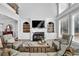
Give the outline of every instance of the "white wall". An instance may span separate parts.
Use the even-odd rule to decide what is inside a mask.
[[[15,20],[3,15],[0,15],[0,23],[3,24],[2,29],[4,31],[7,25],[10,24],[11,24],[13,29],[14,37],[17,37],[18,35],[18,22]],[[0,34],[1,34],[1,33],[0,32]]]
[[[57,10],[56,12],[57,8],[55,3],[20,3],[18,4],[19,6],[19,14],[22,18],[26,19],[25,18],[38,19],[42,19],[55,17],[57,14]]]
[[[18,21],[19,16],[14,12],[12,10],[7,4],[3,3],[1,4],[0,5],[0,14],[7,16],[13,19]]]
[[[46,19],[46,25],[45,23],[46,29],[45,35],[46,39],[56,39],[57,35],[56,28],[56,23],[55,18],[50,18]],[[54,32],[52,33],[48,33],[47,30],[47,25],[49,22],[53,22],[54,24]]]
[[[25,19],[23,20],[24,19],[20,19],[20,21],[18,23],[18,38],[21,39],[32,40],[34,32],[44,32],[45,34],[45,40],[52,39],[56,39],[57,36],[56,31],[56,23],[53,17],[53,20],[52,18],[44,19],[38,19],[41,20],[45,21],[45,28],[39,28],[41,29],[37,28],[32,28],[32,19],[28,18]],[[30,25],[30,32],[28,33],[23,33],[23,24],[24,22],[28,22]],[[49,22],[53,22],[54,24],[54,32],[50,33],[47,32],[47,25]],[[34,20],[35,20],[35,19],[34,18]],[[36,18],[36,20],[37,20],[37,19]]]
[[[57,8],[55,3],[21,3],[17,4],[19,5],[19,16],[21,17],[18,22],[18,38],[21,39],[28,39],[32,40],[32,36],[34,32],[44,32],[45,34],[45,39],[55,39],[57,34],[56,33],[56,27],[55,18],[57,14]],[[45,22],[45,28],[41,29],[36,28],[32,28],[32,20],[44,20]],[[50,22],[51,21],[55,23],[55,32],[53,33],[47,33],[47,26],[48,22]],[[26,21],[30,23],[30,29],[31,27],[30,31],[32,32],[28,33],[23,33],[23,22],[25,22]]]
[[[25,22],[29,22],[27,23],[31,24],[31,20],[29,18],[23,19],[20,18],[18,22],[18,38],[21,39],[30,39],[31,37],[31,33],[30,32],[28,33],[23,33],[23,23]]]

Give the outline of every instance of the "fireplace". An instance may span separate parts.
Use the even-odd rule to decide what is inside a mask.
[[[44,39],[44,32],[35,32],[33,35],[33,41],[45,40]]]

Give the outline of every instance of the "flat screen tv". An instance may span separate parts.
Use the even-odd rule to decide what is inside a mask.
[[[32,22],[32,27],[35,28],[44,28],[45,26],[45,22],[41,20],[42,21],[34,20]]]

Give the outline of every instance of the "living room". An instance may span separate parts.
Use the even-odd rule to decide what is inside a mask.
[[[0,47],[1,45],[0,50],[0,56],[72,56],[79,55],[79,44],[78,40],[79,36],[79,29],[78,24],[79,26],[78,20],[79,4],[73,3],[75,4],[69,3],[2,3],[4,4],[0,4]]]

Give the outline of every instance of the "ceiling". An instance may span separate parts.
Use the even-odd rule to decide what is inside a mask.
[[[38,19],[52,18],[56,16],[57,14],[57,8],[56,3],[18,3],[17,6],[18,4],[19,8],[18,12],[20,16],[20,17],[25,18]]]

